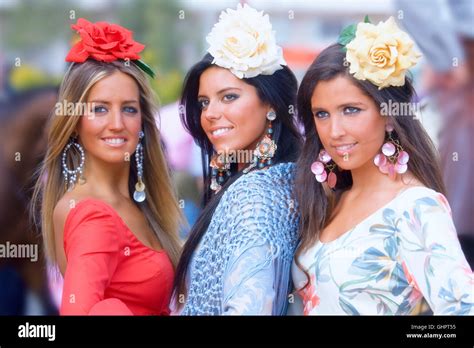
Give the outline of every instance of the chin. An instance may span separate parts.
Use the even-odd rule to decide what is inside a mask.
[[[336,163],[339,169],[340,168],[342,170],[351,170],[356,168],[355,166],[348,164],[350,163],[344,162],[340,164],[338,163]]]
[[[345,161],[341,159],[341,161],[336,162],[339,168],[343,170],[353,170],[368,166],[375,166],[373,163],[373,158],[367,158],[362,160],[360,159],[350,159],[347,161]]]
[[[118,153],[116,154],[110,154],[99,156],[99,157],[103,162],[111,164],[124,164],[122,163],[126,162],[126,155],[123,153]],[[130,151],[129,154],[129,158],[130,162],[132,160],[132,156],[134,156]]]
[[[345,161],[341,158],[342,159],[336,162],[336,163],[339,168],[343,170],[352,170],[357,168],[361,166],[361,164],[349,159],[350,160]]]
[[[221,142],[213,144],[214,147],[217,152],[225,152],[237,150],[239,149],[233,144],[231,143],[222,143]]]

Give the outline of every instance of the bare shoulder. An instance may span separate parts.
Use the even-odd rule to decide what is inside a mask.
[[[75,208],[79,202],[88,198],[94,198],[94,196],[87,190],[82,187],[76,187],[76,190],[66,192],[59,200],[56,204],[53,213],[53,220],[55,231],[62,231],[64,224],[71,209]],[[60,230],[56,229],[56,226],[61,227]]]
[[[75,199],[67,193],[57,202],[57,203],[54,209],[53,214],[53,221],[54,229],[55,233],[61,233],[63,230],[64,224],[69,213],[71,209],[71,203]]]

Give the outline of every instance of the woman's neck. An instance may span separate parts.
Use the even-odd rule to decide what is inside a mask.
[[[84,174],[89,191],[100,197],[106,197],[113,198],[119,196],[127,198],[130,198],[128,186],[130,167],[130,162],[126,162],[119,164],[112,164],[97,160],[91,159],[86,162]]]
[[[352,193],[360,193],[369,191],[372,192],[385,191],[390,191],[390,189],[403,184],[402,180],[401,175],[397,175],[395,180],[392,179],[386,174],[381,173],[378,168],[374,165],[371,160],[365,164],[358,168],[351,170],[352,180],[353,183],[351,189]]]

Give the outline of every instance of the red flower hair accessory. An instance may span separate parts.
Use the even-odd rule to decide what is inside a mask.
[[[92,23],[83,18],[79,18],[76,24],[72,25],[71,28],[77,31],[81,38],[71,49],[65,59],[68,62],[72,62],[83,63],[89,58],[105,62],[112,62],[120,59],[125,60],[132,60],[142,70],[153,78],[155,74],[151,68],[141,60],[139,54],[146,46],[133,40],[132,32],[125,28],[116,24],[102,22]]]

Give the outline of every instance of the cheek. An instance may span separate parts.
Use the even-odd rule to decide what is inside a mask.
[[[82,117],[78,125],[77,130],[80,138],[84,141],[99,134],[104,128],[106,124],[106,120],[105,117],[98,117],[93,117],[95,118]]]
[[[381,146],[385,136],[385,121],[379,114],[373,114],[371,118],[370,122],[365,122],[357,127],[356,129],[360,130],[358,137],[361,139],[366,139],[367,142],[372,144],[375,146]]]
[[[314,127],[315,131],[321,142],[323,146],[323,147],[327,147],[329,142],[330,134],[330,129],[324,123],[316,121],[316,120],[317,119],[313,118]]]
[[[142,127],[142,118],[141,114],[138,114],[132,117],[125,117],[124,120],[125,127],[127,131],[133,134],[138,134]]]
[[[266,126],[267,119],[266,118],[266,109],[260,104],[259,100],[252,99],[250,100],[242,101],[241,103],[233,105],[233,110],[232,114],[234,123],[238,124],[239,128],[245,129],[250,133],[255,133],[255,137],[258,137],[264,130]]]
[[[206,117],[203,116],[201,112],[200,119],[200,124],[204,131],[206,131],[209,127],[209,122]]]
[[[127,131],[131,136],[131,140],[128,144],[126,149],[126,152],[132,153],[134,152],[139,141],[139,133],[142,129],[142,119],[140,115],[137,115],[133,117],[126,117],[124,120],[125,127]]]
[[[238,128],[239,130],[239,138],[244,142],[243,146],[249,146],[249,143],[252,143],[260,139],[266,130],[266,117],[263,115],[256,115],[254,110],[252,114],[247,114],[239,120]]]

